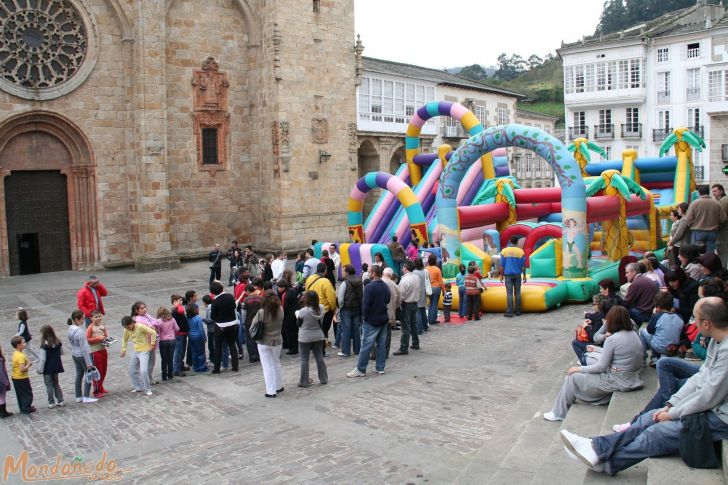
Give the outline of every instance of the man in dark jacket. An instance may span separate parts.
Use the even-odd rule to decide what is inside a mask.
[[[376,370],[378,374],[384,374],[386,358],[386,328],[389,322],[388,305],[391,297],[389,287],[381,280],[382,274],[382,267],[373,265],[369,268],[370,283],[364,288],[362,306],[362,317],[363,321],[362,336],[362,343],[356,368],[347,374],[347,377],[361,377],[365,375],[368,364],[370,350],[376,341],[377,347]]]
[[[358,355],[360,348],[360,332],[361,312],[363,293],[363,284],[360,277],[356,275],[356,270],[352,265],[348,264],[344,268],[345,278],[339,287],[337,294],[337,298],[340,310],[341,328],[341,350],[338,355],[344,358],[350,356],[351,346],[351,342],[353,338],[353,352]]]
[[[209,283],[211,284],[213,281],[221,279],[221,272],[222,258],[223,256],[220,248],[220,244],[215,244],[214,248],[210,252],[208,256],[210,271],[210,279]]]
[[[625,274],[628,280],[631,284],[624,299],[624,304],[628,309],[631,317],[638,325],[649,320],[652,315],[654,307],[654,298],[658,291],[658,288],[653,281],[640,273],[640,267],[638,263],[629,263],[625,269]]]
[[[222,285],[219,281],[215,281],[210,286],[210,291],[213,296],[210,317],[215,323],[215,353],[213,362],[214,366],[213,374],[219,374],[221,365],[223,346],[223,342],[226,342],[230,351],[232,371],[238,372],[238,355],[236,343],[236,339],[238,331],[235,299],[233,295],[225,292]]]

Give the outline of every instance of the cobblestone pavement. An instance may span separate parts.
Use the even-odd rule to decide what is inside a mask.
[[[122,468],[121,483],[403,483],[483,483],[484,459],[501,453],[540,408],[549,389],[558,382],[568,360],[573,329],[584,306],[568,306],[556,311],[510,319],[488,314],[481,322],[437,326],[420,338],[422,351],[413,351],[407,356],[389,357],[385,375],[374,374],[373,365],[365,378],[347,379],[345,374],[354,367],[354,359],[327,358],[329,384],[298,389],[299,356],[282,355],[285,391],[276,399],[265,399],[261,367],[242,359],[239,373],[225,372],[218,376],[189,373],[187,377],[154,386],[151,398],[131,393],[126,360],[119,357],[120,342],[110,348],[107,384],[111,394],[94,404],[76,404],[73,385],[74,369],[69,350],[63,357],[66,372],[60,375],[67,407],[48,410],[42,378],[30,370],[38,413],[0,420],[0,458],[27,450],[31,464],[49,464],[61,453],[64,460],[98,461],[103,451]],[[87,275],[75,271],[0,279],[0,344],[5,354],[10,355],[9,339],[16,331],[15,313],[20,305],[28,310],[35,344],[39,341],[41,324],[51,323],[68,349],[66,319],[75,306],[75,294]],[[195,289],[202,294],[207,284],[207,264],[199,261],[174,271],[140,274],[127,269],[97,273],[110,292],[103,302],[107,311],[106,324],[113,336],[121,337],[120,319],[137,299],[146,302],[151,310],[169,303],[169,295]],[[8,394],[9,411],[18,412],[14,392]],[[400,333],[394,332],[392,349],[396,349]],[[20,482],[18,475],[9,477],[8,483]],[[154,375],[159,377],[159,357]],[[315,364],[311,358],[312,374],[315,378]]]

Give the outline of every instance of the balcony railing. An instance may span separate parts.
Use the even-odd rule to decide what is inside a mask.
[[[687,88],[686,91],[686,100],[688,101],[692,101],[699,100],[700,98],[700,88],[698,87],[695,87],[691,88]]]
[[[653,141],[656,142],[661,142],[665,140],[669,134],[673,131],[672,128],[664,128],[662,129],[653,129]]]
[[[702,126],[688,126],[688,129],[702,138],[704,138],[704,127]]]
[[[624,139],[642,139],[642,123],[628,123],[621,125],[621,137]]]
[[[569,139],[573,140],[580,137],[589,138],[589,131],[587,126],[577,126],[569,128]]]
[[[671,91],[668,90],[664,91],[658,91],[657,94],[657,103],[662,104],[669,103],[670,101],[670,92]]]
[[[610,139],[614,139],[614,124],[603,124],[601,125],[595,125],[594,127],[595,139],[603,139],[601,140]]]
[[[462,126],[443,126],[441,132],[442,137],[447,138],[462,138],[460,139],[469,138]]]
[[[693,48],[687,49],[687,58],[689,59],[696,58],[700,57],[701,53],[701,51],[699,47],[697,48]]]

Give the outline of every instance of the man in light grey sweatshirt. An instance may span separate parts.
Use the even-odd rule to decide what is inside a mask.
[[[718,296],[700,299],[693,311],[695,322],[703,335],[711,337],[706,359],[699,372],[691,377],[668,401],[665,408],[643,414],[625,431],[590,439],[562,430],[560,434],[565,447],[571,456],[581,461],[593,470],[613,475],[636,464],[649,457],[677,454],[679,450],[680,434],[683,425],[681,417],[705,412],[714,442],[728,438],[728,306]]]

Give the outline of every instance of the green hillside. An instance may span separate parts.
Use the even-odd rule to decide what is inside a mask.
[[[558,117],[557,127],[564,127],[563,78],[563,69],[561,59],[557,56],[547,60],[541,65],[523,72],[513,79],[507,81],[494,78],[487,78],[486,83],[524,94],[527,98],[519,102],[519,107],[526,110]]]

